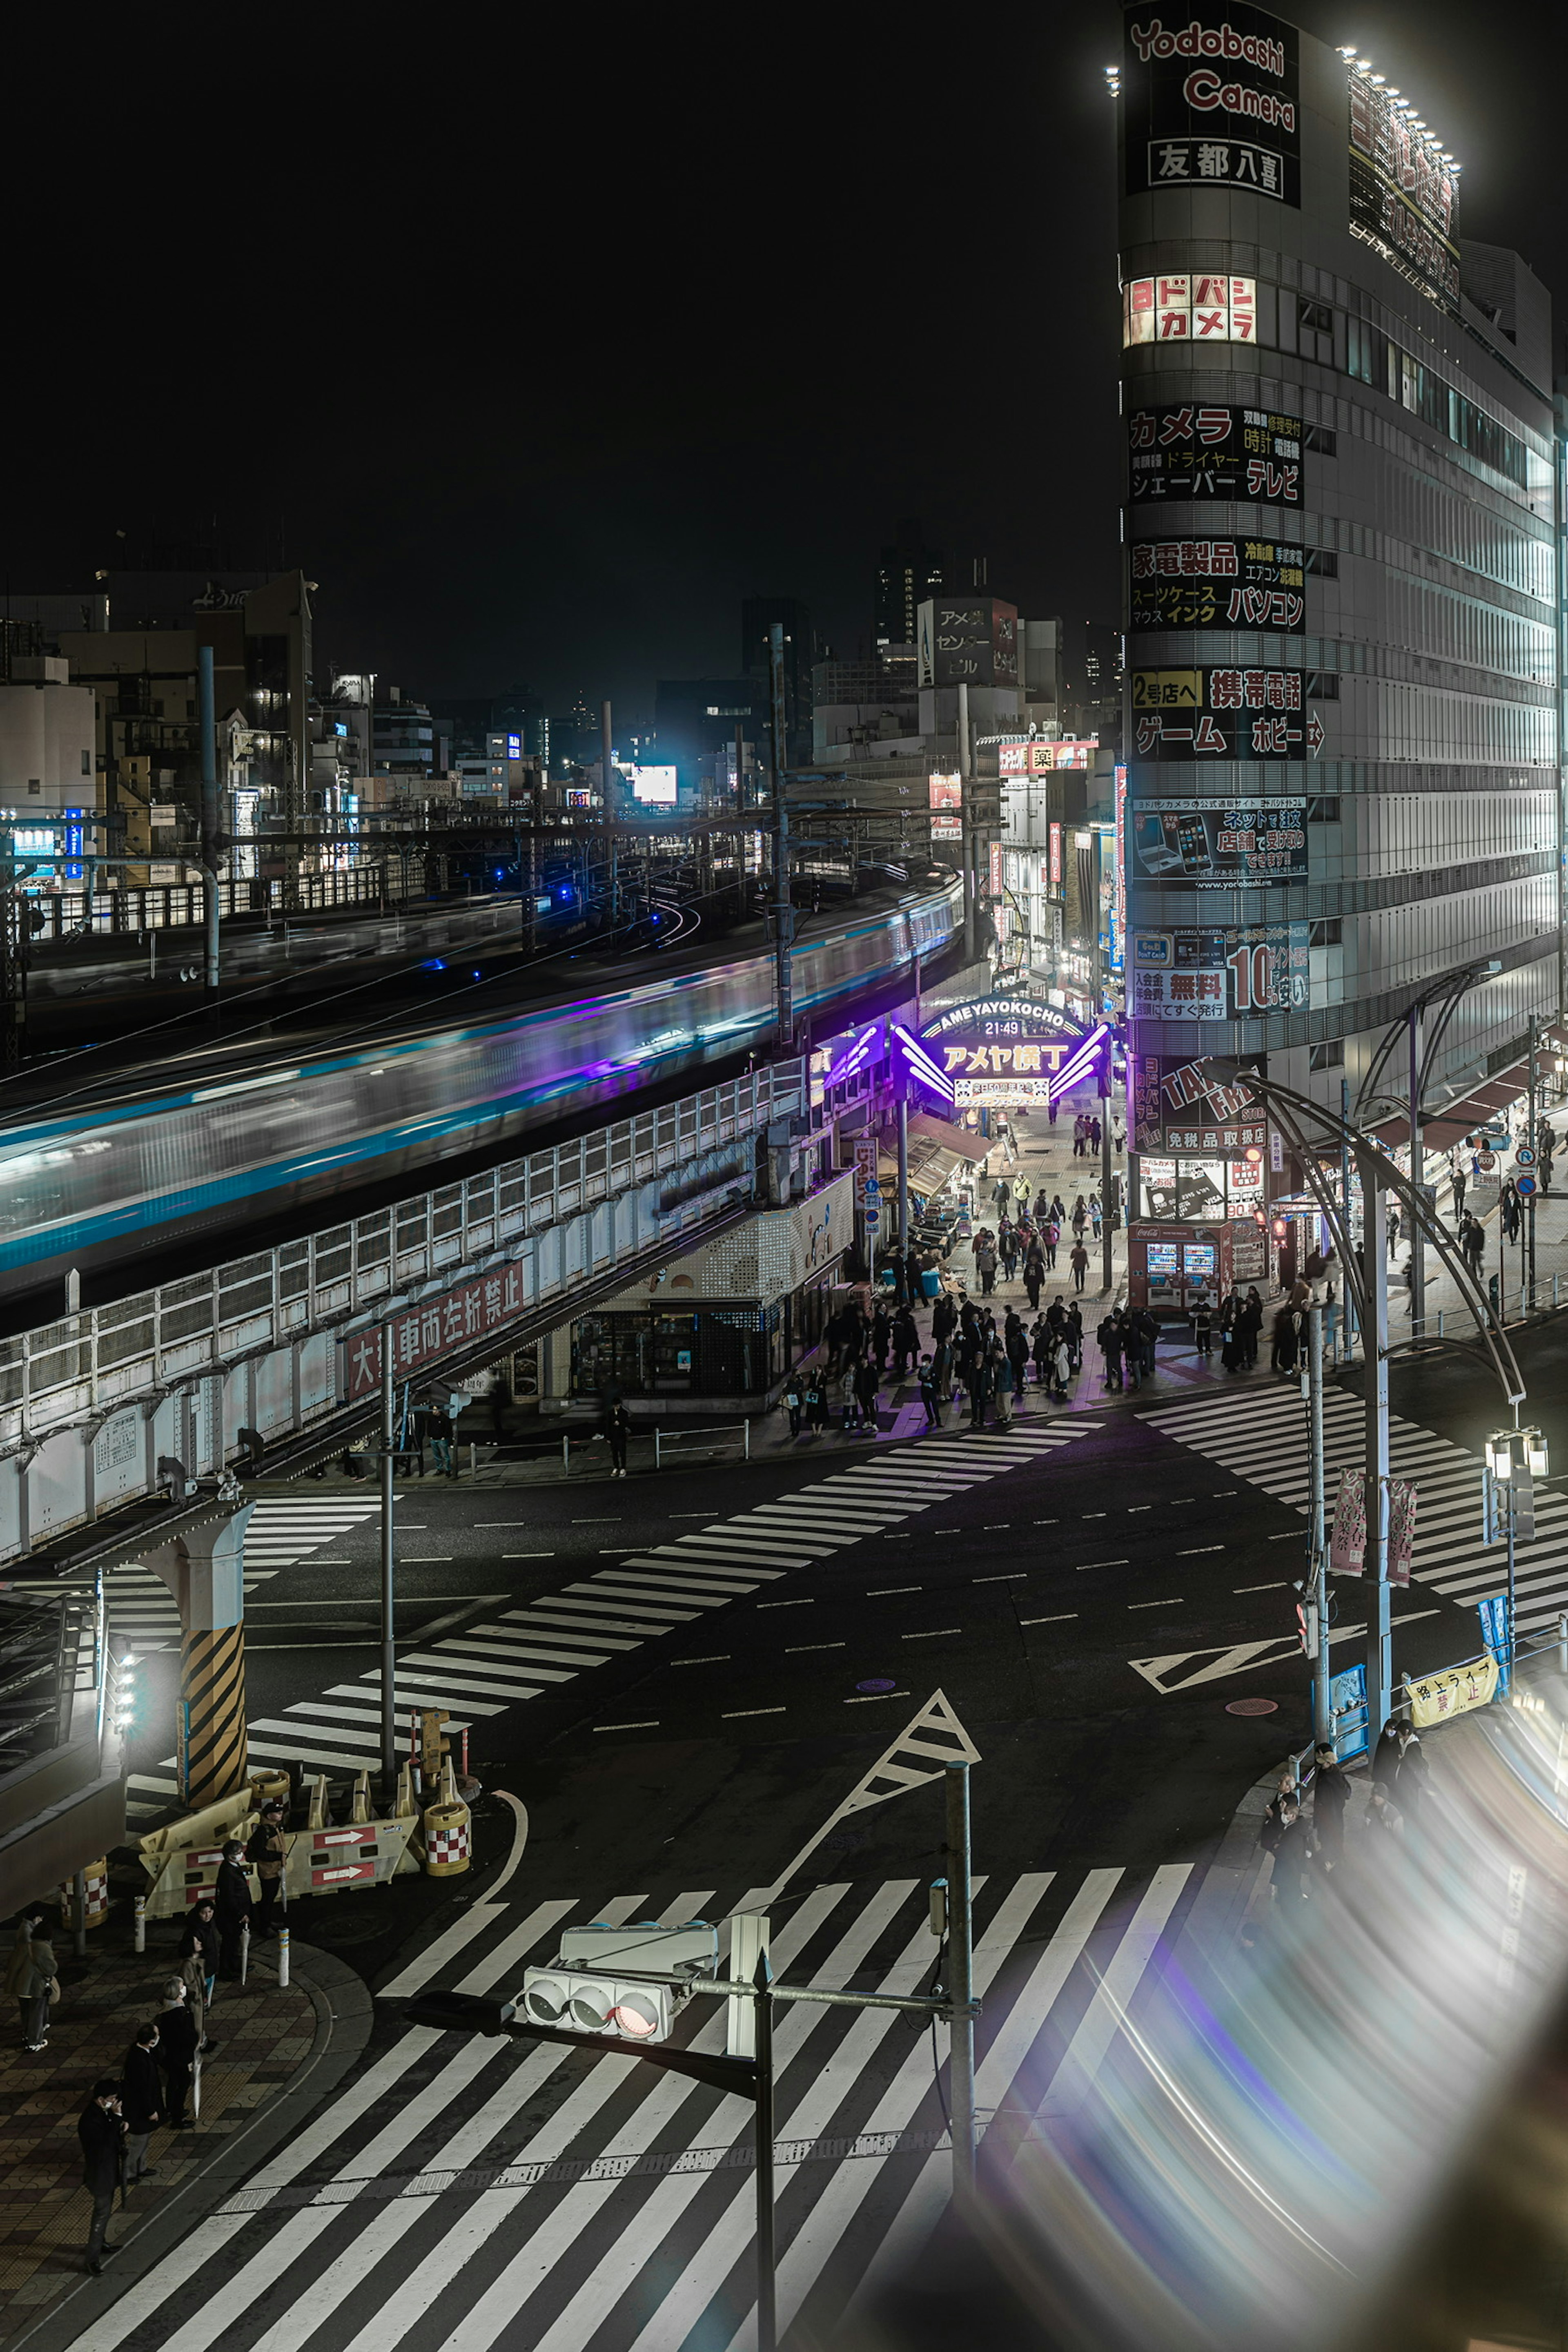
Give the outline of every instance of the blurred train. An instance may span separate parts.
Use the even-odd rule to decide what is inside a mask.
[[[611,992],[558,1001],[463,1027],[404,1035],[361,1049],[290,1055],[275,1045],[235,1064],[197,1058],[204,1073],[183,1088],[178,1077],[103,1084],[68,1110],[22,1117],[0,1134],[0,1268],[21,1288],[218,1232],[406,1175],[410,1191],[438,1179],[439,1164],[503,1143],[559,1118],[569,1099],[574,1114],[763,1043],[774,1021],[774,957],[768,950],[686,972],[671,972]],[[821,1015],[943,950],[963,922],[959,885],[945,878],[839,920],[818,920],[793,953],[797,1013]]]

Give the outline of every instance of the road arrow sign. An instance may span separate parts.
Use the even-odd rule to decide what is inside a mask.
[[[978,1762],[980,1754],[939,1688],[842,1802],[833,1811],[769,1888],[749,1901],[748,1907],[761,1909],[795,1878],[796,1873],[841,1819],[938,1780],[949,1763]]]

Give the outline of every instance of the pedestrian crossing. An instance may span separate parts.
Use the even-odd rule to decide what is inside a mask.
[[[1471,1452],[1396,1414],[1390,1414],[1390,1460],[1393,1475],[1416,1483],[1418,1502],[1411,1579],[1463,1609],[1506,1588],[1506,1554],[1502,1546],[1484,1547],[1481,1538],[1481,1465]],[[1306,1410],[1294,1383],[1258,1392],[1224,1390],[1206,1400],[1146,1412],[1142,1420],[1305,1514],[1310,1500]],[[1521,1634],[1554,1622],[1559,1610],[1568,1606],[1568,1500],[1537,1490],[1535,1539],[1518,1548],[1516,1575],[1518,1625]],[[1331,1517],[1341,1468],[1361,1468],[1364,1458],[1364,1408],[1361,1399],[1330,1388],[1323,1400],[1326,1489]]]
[[[907,1446],[845,1465],[821,1480],[674,1538],[606,1549],[600,1568],[546,1595],[401,1654],[395,1680],[398,1708],[441,1706],[456,1729],[487,1721],[806,1570],[835,1561],[865,1537],[896,1526],[1011,1471],[1038,1464],[1100,1429],[1101,1423],[1065,1415],[995,1431],[936,1431]],[[249,1756],[257,1767],[302,1761],[310,1770],[350,1775],[378,1761],[381,1736],[380,1665],[352,1682],[340,1683],[249,1725]]]
[[[535,2352],[743,2352],[755,2345],[755,2191],[750,2103],[622,2057],[441,2033],[406,2027],[183,2242],[175,2263],[155,2267],[92,2326],[80,2352],[156,2341],[164,2352],[204,2352],[217,2307],[228,2352],[471,2352],[526,2344]],[[860,2286],[918,2249],[943,2210],[950,2178],[946,2027],[924,2028],[905,2013],[797,2002],[775,2009],[775,2189],[779,2326],[824,2341]],[[977,2106],[986,2135],[981,2160],[1002,2165],[1038,2116],[1070,2111],[1089,2096],[1124,2025],[1136,2026],[1195,1891],[1187,1864],[1139,1872],[1113,1867],[976,1878]],[[818,1885],[775,1909],[770,1954],[779,1980],[907,1995],[930,1990],[940,1962],[922,1881]],[[511,1999],[527,1963],[553,1958],[561,1928],[588,1920],[684,1922],[752,1908],[760,1890],[699,1890],[486,1905],[465,1948],[444,1934],[435,1961],[443,1984]],[[685,2009],[674,2038],[700,2050],[723,2051],[726,2004],[699,1995]],[[418,1962],[387,1990],[403,1995],[433,1979]],[[165,2333],[159,2322],[171,2304],[200,2315]]]

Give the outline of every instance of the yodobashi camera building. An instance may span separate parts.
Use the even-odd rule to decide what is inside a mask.
[[[1189,1148],[1246,1124],[1204,1098],[1191,1068],[1202,1055],[1267,1052],[1269,1072],[1338,1107],[1342,1076],[1354,1088],[1380,1034],[1437,976],[1474,958],[1501,962],[1469,990],[1449,1028],[1433,1088],[1469,1085],[1522,1058],[1530,1015],[1560,1006],[1558,659],[1552,602],[1560,552],[1548,294],[1517,254],[1460,236],[1459,165],[1421,109],[1424,37],[1416,18],[1398,59],[1333,49],[1257,7],[1154,3],[1125,10],[1119,141],[1127,649],[1125,853],[1132,1139],[1179,1223],[1185,1175],[1209,1226],[1219,1186],[1233,1223],[1253,1219],[1257,1171],[1221,1147]]]

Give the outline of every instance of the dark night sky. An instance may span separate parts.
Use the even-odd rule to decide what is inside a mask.
[[[816,8],[772,16],[688,7],[627,29],[622,11],[529,13],[503,50],[476,52],[476,16],[339,14],[256,16],[243,56],[209,47],[211,16],[172,12],[104,38],[102,16],[30,36],[61,110],[40,119],[32,218],[13,209],[8,276],[6,563],[14,586],[61,584],[151,542],[216,541],[237,562],[288,556],[318,581],[318,670],[368,665],[415,689],[476,695],[530,680],[559,709],[579,687],[646,715],[655,677],[731,670],[742,594],[799,593],[842,654],[866,635],[876,550],[906,512],[954,559],[986,553],[991,587],[1031,612],[1113,618],[1116,610],[1115,290],[1112,116],[1100,69],[1118,53],[1119,10],[1099,0],[983,16]],[[1470,0],[1303,0],[1295,19],[1331,42],[1358,40],[1462,158],[1463,232],[1519,247],[1568,306],[1558,8],[1538,0],[1484,9]]]

